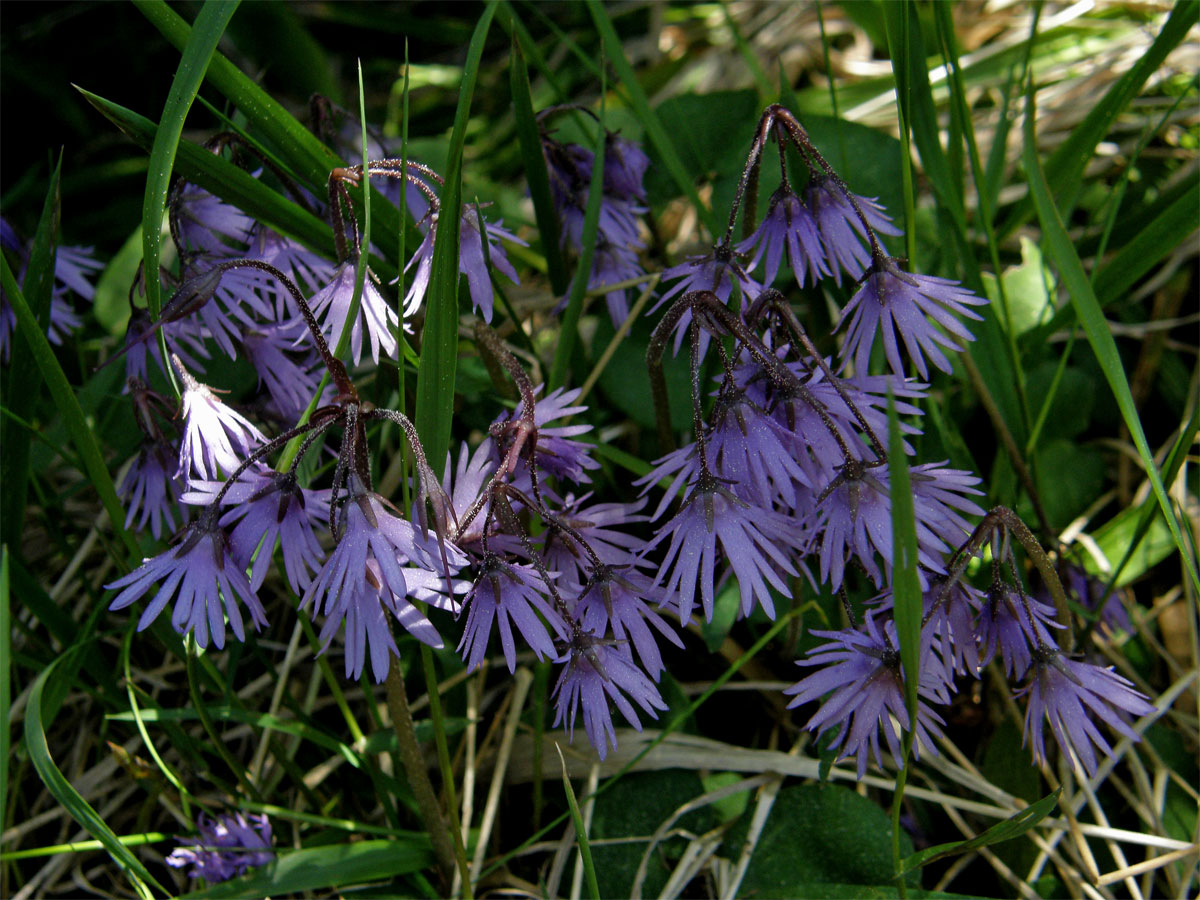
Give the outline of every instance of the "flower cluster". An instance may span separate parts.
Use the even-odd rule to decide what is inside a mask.
[[[334,229],[337,260],[330,262],[186,182],[172,192],[171,224],[182,267],[158,321],[134,316],[127,345],[130,393],[146,442],[121,483],[130,522],[149,525],[155,536],[182,525],[176,545],[112,584],[117,610],[158,589],[138,620],[143,629],[172,603],[172,626],[201,645],[224,646],[227,624],[239,640],[268,622],[258,594],[280,547],[284,572],[302,610],[321,619],[322,653],[342,634],[346,677],[386,679],[399,652],[397,628],[435,649],[444,645],[430,610],[466,615],[457,649],[470,669],[497,649],[511,672],[524,652],[558,666],[554,720],[571,732],[578,715],[601,758],[616,744],[613,706],[633,728],[666,708],[657,685],[665,669],[661,640],[683,646],[677,631],[699,614],[711,622],[722,586],[736,586],[738,617],[767,616],[805,580],[842,596],[851,627],[815,633],[827,641],[800,663],[814,670],[788,690],[792,706],[819,704],[806,723],[863,774],[870,759],[899,758],[903,732],[914,720],[916,753],[934,753],[943,722],[934,707],[949,702],[958,677],[977,677],[992,660],[1024,688],[1028,737],[1039,760],[1046,757],[1042,722],[1086,772],[1108,747],[1093,718],[1132,736],[1126,717],[1152,711],[1144,698],[1112,672],[1070,658],[1057,645],[1058,611],[1024,590],[1012,542],[1053,578],[1046,556],[1013,513],[977,506],[979,478],[939,461],[911,461],[931,369],[949,372],[981,300],[955,282],[905,271],[880,242],[896,229],[875,201],[851,193],[788,111],[772,105],[758,125],[726,231],[711,252],[668,269],[648,358],[662,446],[674,446],[662,365],[667,350],[688,347],[693,440],[656,460],[635,502],[598,502],[588,490],[596,469],[580,391],[538,386],[493,330],[480,322],[474,344],[495,377],[512,381],[518,401],[437,477],[412,423],[403,413],[364,400],[334,348],[343,343],[355,365],[397,356],[401,329],[413,328],[431,279],[442,179],[428,167],[386,157],[331,172],[326,213]],[[610,286],[640,275],[642,179],[649,160],[632,142],[606,133],[600,237],[590,283]],[[909,718],[890,592],[894,567],[891,463],[905,458],[916,522],[917,576],[925,597],[916,716]],[[425,237],[406,266],[412,282],[400,304],[390,304],[363,258],[349,190],[375,178],[411,211]],[[517,240],[469,204],[458,214],[459,266],[479,316],[491,320],[494,273],[518,280],[500,242]],[[837,326],[845,338],[833,358],[818,351],[777,282],[785,255],[798,288],[849,278],[855,285]],[[566,245],[578,249],[594,160],[590,151],[543,134],[543,149]],[[382,423],[398,426],[411,458],[411,508],[403,511],[374,488],[371,450]],[[240,349],[259,374],[264,401],[236,411],[192,373]],[[782,177],[761,224],[735,245],[732,231],[772,138],[779,145]],[[145,385],[161,329],[183,389],[181,434],[171,437],[170,403]],[[329,485],[305,485],[300,463],[339,433]],[[992,581],[982,592],[967,582],[967,564],[991,543]],[[784,153],[790,142],[811,171],[804,185],[791,182]],[[606,295],[614,323],[628,316],[628,293],[618,286]],[[850,587],[875,593],[873,608],[861,617],[848,601]],[[904,420],[897,443],[887,440],[889,397]],[[876,337],[889,372],[871,374]],[[290,442],[295,450],[274,470],[266,461]],[[670,486],[654,505],[646,495],[663,482]]]
[[[640,235],[640,217],[647,209],[642,205],[646,195],[642,182],[650,160],[637,144],[616,134],[605,131],[600,209],[588,287],[594,289],[614,286],[604,295],[613,326],[618,327],[629,314],[629,288],[617,286],[645,275],[639,256],[644,243]],[[543,128],[541,137],[552,197],[561,228],[561,244],[578,252],[582,250],[583,230],[595,162],[595,152],[577,144],[565,144],[555,140],[545,127],[549,117],[569,111],[583,112],[592,116],[592,111],[576,107],[554,107],[541,113],[539,120]]]

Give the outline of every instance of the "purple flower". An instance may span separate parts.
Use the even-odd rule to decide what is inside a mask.
[[[254,229],[247,257],[268,263],[288,275],[295,284],[311,294],[333,279],[336,267],[334,263],[294,240],[284,236],[258,223]],[[289,291],[281,289],[276,292],[276,316],[281,319],[286,314],[297,315],[299,311],[291,308],[294,301]]]
[[[524,247],[527,243],[501,227],[502,223],[483,222],[487,243],[486,252],[479,228],[482,217],[479,206],[465,203],[460,223],[459,240],[459,272],[467,277],[473,309],[480,310],[485,321],[491,322],[494,297],[488,263],[516,284],[521,283],[499,240],[503,239]],[[418,310],[427,290],[431,276],[437,220],[435,215],[423,241],[405,267],[406,272],[416,264],[417,270],[404,302],[404,313],[406,320]]]
[[[233,244],[246,244],[254,223],[250,216],[189,181],[175,199],[174,210],[179,230],[180,250],[184,252],[201,251],[227,257],[235,254],[236,248]]]
[[[604,169],[604,182],[603,189],[606,194],[618,199],[635,200],[644,200],[646,195],[642,182],[650,161],[637,143],[621,137],[615,133],[606,134]]]
[[[631,504],[606,503],[583,506],[590,494],[578,499],[569,494],[557,515],[558,520],[578,533],[604,564],[621,570],[638,563],[637,553],[645,544],[644,539],[619,529],[640,522],[648,521],[648,516],[636,514],[645,503],[644,499]],[[550,570],[558,572],[558,582],[581,588],[587,582],[592,564],[590,557],[578,544],[574,536],[552,523],[547,527],[542,558]]]
[[[197,837],[186,840],[165,859],[166,864],[174,868],[193,867],[188,874],[193,878],[202,878],[211,883],[225,881],[243,874],[250,868],[264,865],[274,860],[275,856],[272,846],[272,828],[265,814],[244,816],[238,813],[233,815],[222,815],[214,819],[201,814],[197,822]]]
[[[650,625],[669,641],[682,649],[683,643],[677,634],[648,602],[647,598],[656,599],[660,591],[649,576],[633,569],[619,571],[607,565],[593,572],[574,607],[573,613],[585,631],[595,635],[608,634],[610,626],[615,641],[632,643],[644,669],[656,681],[665,667]]]
[[[816,220],[811,212],[787,186],[782,186],[772,195],[768,212],[759,226],[751,236],[737,245],[738,252],[744,254],[757,250],[747,268],[753,271],[765,255],[766,263],[762,280],[764,285],[771,285],[775,280],[785,247],[797,283],[803,288],[809,278],[814,284],[822,277],[830,274],[826,267],[821,241]]]
[[[217,521],[218,511],[209,506],[190,524],[180,544],[153,558],[144,559],[142,567],[104,587],[121,590],[109,606],[110,610],[123,609],[141,597],[156,583],[162,581],[163,585],[138,620],[138,631],[143,630],[153,622],[171,599],[176,598],[171,625],[181,635],[193,631],[198,647],[206,648],[210,635],[217,648],[224,647],[226,615],[238,641],[246,639],[237,599],[246,604],[256,629],[267,624],[264,611],[242,568],[232,558],[228,542]]]
[[[469,606],[468,618],[463,636],[457,649],[464,659],[468,669],[476,669],[485,656],[493,622],[498,624],[504,656],[510,672],[516,672],[516,644],[513,633],[513,624],[539,659],[555,656],[554,643],[541,618],[564,640],[567,635],[566,626],[561,617],[539,592],[540,576],[532,566],[505,563],[490,551],[484,558],[473,586],[465,601]]]
[[[358,316],[351,327],[350,346],[354,363],[359,363],[362,357],[364,321],[373,361],[378,364],[381,347],[385,355],[392,357],[396,354],[397,342],[393,330],[399,323],[399,316],[380,293],[368,271],[364,279]],[[345,327],[354,295],[356,276],[356,263],[348,260],[338,267],[331,281],[309,299],[313,312],[321,322],[322,331],[328,342],[331,350],[335,350]]]
[[[236,523],[230,538],[231,552],[236,562],[244,569],[253,565],[250,577],[251,587],[256,590],[263,584],[273,559],[276,542],[281,544],[288,582],[294,592],[301,595],[321,566],[323,554],[313,528],[327,518],[330,490],[309,491],[298,486],[294,472],[278,473],[260,464],[244,472],[226,492],[221,503],[228,508],[219,522],[224,528]],[[198,481],[190,483],[190,489],[183,497],[183,502],[204,505],[213,501],[224,482]]]
[[[555,476],[581,483],[591,480],[583,470],[597,468],[600,464],[591,458],[589,445],[571,438],[591,430],[593,426],[589,424],[550,426],[551,422],[587,411],[587,406],[571,405],[579,396],[580,389],[565,390],[558,388],[535,402],[534,416],[537,433],[535,456],[538,467]],[[497,443],[496,447],[500,460],[515,452],[522,463],[511,471],[517,471],[524,463],[526,448],[516,442],[526,440],[519,425],[524,406],[523,400],[511,414],[497,418],[490,430]],[[534,391],[535,395],[541,392],[543,386],[539,385]]]
[[[238,455],[249,455],[252,447],[266,442],[264,435],[244,417],[220,401],[207,386],[195,380],[176,357],[175,364],[185,388],[182,398],[182,413],[185,425],[177,475],[190,479],[195,475],[204,480],[216,478],[220,472],[232,473],[242,461]]]
[[[639,278],[645,274],[635,248],[611,242],[604,235],[598,235],[593,255],[592,269],[588,284],[589,291]],[[604,296],[613,326],[618,328],[629,314],[628,288],[609,290]]]
[[[763,287],[748,276],[729,248],[718,245],[709,255],[692,257],[683,263],[667,269],[662,275],[662,282],[679,279],[659,300],[650,311],[652,313],[674,298],[693,291],[712,291],[724,302],[728,301],[736,282],[740,296],[742,309],[763,291]],[[682,315],[675,329],[674,349],[677,354],[692,319],[691,311],[687,310]],[[703,357],[707,347],[709,336],[707,332],[702,332],[700,352]]]
[[[779,545],[791,545],[792,523],[769,509],[752,507],[721,486],[713,476],[703,473],[679,513],[663,527],[650,546],[655,546],[670,537],[670,544],[660,569],[657,583],[664,583],[669,594],[678,593],[681,622],[686,623],[691,615],[698,585],[706,621],[712,621],[718,545],[738,581],[742,615],[749,615],[756,601],[774,619],[774,607],[770,592],[771,586],[786,596],[789,590],[782,576],[797,573]]]
[[[845,560],[852,554],[861,562],[867,573],[878,586],[891,578],[893,545],[889,470],[885,465],[871,465],[855,460],[839,467],[839,475],[822,492],[818,500],[816,524],[819,531],[821,579],[828,578],[835,591],[842,583]],[[960,494],[981,493],[972,486],[980,480],[960,470],[946,469],[936,463],[911,466],[910,473],[918,546],[918,562],[928,571],[941,572],[941,556],[972,530],[961,513],[982,514],[983,510]],[[882,572],[875,559],[877,553],[884,559]],[[924,572],[918,571],[922,586],[928,586]]]
[[[178,504],[181,493],[180,483],[173,477],[178,466],[178,456],[169,445],[158,441],[145,443],[119,485],[118,495],[128,506],[125,528],[129,529],[135,518],[139,517],[135,528],[141,532],[149,521],[151,532],[155,539],[161,538],[164,525],[172,532],[176,529],[176,514],[181,514]]]
[[[608,703],[610,698],[631,725],[640,732],[641,724],[630,698],[653,718],[657,718],[656,710],[667,709],[654,685],[631,659],[628,649],[619,645],[609,645],[588,634],[581,634],[576,637],[567,653],[555,661],[566,664],[554,690],[556,714],[554,727],[565,722],[569,739],[573,739],[573,727],[579,707],[583,708],[585,729],[601,760],[605,759],[609,746],[616,749],[616,738]]]
[[[1067,561],[1060,569],[1060,575],[1068,597],[1073,596],[1087,610],[1094,613],[1098,612],[1100,621],[1113,631],[1133,632],[1133,627],[1121,591],[1115,588],[1110,592],[1106,581],[1089,573],[1082,567]],[[1034,593],[1042,602],[1050,602],[1049,591],[1042,585]]]
[[[996,583],[987,591],[986,600],[978,616],[977,625],[981,655],[980,664],[985,665],[999,652],[1006,674],[1010,677],[1021,677],[1028,670],[1035,648],[1055,645],[1049,629],[1065,627],[1055,621],[1055,608],[1002,583]]]
[[[300,320],[293,320],[286,323],[264,325],[245,330],[241,339],[247,357],[254,367],[259,379],[259,387],[265,385],[270,396],[272,407],[285,422],[295,422],[306,408],[316,392],[321,378],[315,369],[318,361],[314,355],[307,353],[300,363],[295,357],[308,333]]]
[[[417,567],[433,573],[441,569],[440,555],[410,523],[386,511],[382,498],[366,490],[353,474],[347,486],[347,498],[341,511],[342,535],[315,579],[309,585],[300,604],[301,610],[312,604],[314,612],[323,612],[327,619],[320,634],[326,648],[342,622],[346,624],[346,677],[361,675],[368,649],[377,681],[386,678],[388,653],[399,655],[382,611],[388,610],[420,640],[440,646],[440,639],[430,622],[404,599],[411,591],[402,564],[414,563]],[[458,568],[466,561],[454,545],[446,544],[448,563]]]
[[[1140,737],[1127,723],[1125,715],[1144,716],[1155,712],[1155,707],[1126,680],[1112,670],[1067,658],[1057,648],[1041,646],[1033,654],[1030,683],[1021,691],[1028,699],[1025,720],[1026,740],[1031,743],[1036,759],[1046,762],[1043,727],[1043,719],[1049,721],[1052,733],[1062,749],[1089,778],[1096,772],[1097,763],[1094,747],[1105,757],[1112,751],[1092,719],[1097,717],[1116,731],[1134,741]]]
[[[858,778],[864,776],[870,752],[881,767],[880,730],[895,763],[901,765],[901,742],[896,723],[902,732],[909,730],[909,715],[905,705],[902,672],[894,623],[889,619],[881,624],[871,610],[862,630],[814,631],[814,635],[833,639],[810,653],[809,658],[798,661],[798,665],[824,667],[783,691],[794,696],[789,709],[829,695],[804,727],[821,735],[835,726],[840,726],[829,747],[840,751],[838,759],[856,756]],[[934,738],[941,735],[942,719],[928,707],[928,702],[947,703],[949,679],[938,658],[930,652],[927,633],[922,638],[916,734],[913,744],[913,756],[919,758],[922,752],[936,753]]]
[[[864,245],[868,234],[850,202],[840,188],[828,177],[818,176],[811,181],[807,189],[807,205],[816,219],[821,236],[827,268],[839,286],[843,270],[853,280],[860,278],[871,258],[870,252]],[[894,235],[901,234],[874,199],[854,195],[871,228],[880,233]]]
[[[790,508],[796,506],[796,485],[812,487],[812,483],[794,457],[794,434],[788,432],[769,416],[740,389],[729,388],[718,395],[711,417],[712,424],[706,439],[709,457],[712,461],[714,472],[721,480],[738,484],[741,495],[769,507],[777,500]]]
[[[974,339],[969,330],[958,321],[958,315],[978,320],[982,317],[966,307],[987,303],[952,280],[902,272],[892,259],[878,261],[842,312],[838,327],[848,321],[847,335],[841,353],[844,358],[853,357],[856,371],[862,374],[868,373],[871,350],[877,333],[881,334],[887,360],[894,374],[904,376],[897,337],[903,340],[909,356],[921,378],[928,379],[925,355],[932,365],[944,372],[952,373],[952,365],[940,347],[959,352],[964,348],[954,337],[967,341]]]

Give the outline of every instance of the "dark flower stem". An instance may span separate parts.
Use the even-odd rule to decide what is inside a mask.
[[[470,880],[464,851],[456,854],[455,844],[428,774],[421,749],[416,737],[414,724],[406,695],[406,690],[398,659],[392,656],[386,681],[386,694],[389,713],[397,738],[402,763],[426,828],[431,840],[443,883],[450,885],[456,867],[462,877],[464,896],[470,897]],[[438,688],[435,682],[428,685],[431,698]]]

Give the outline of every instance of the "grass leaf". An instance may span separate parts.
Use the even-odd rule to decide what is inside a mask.
[[[893,566],[892,585],[894,604],[894,615],[904,676],[905,695],[911,726],[915,729],[918,698],[921,628],[923,611],[922,596],[917,573],[918,550],[914,506],[909,468],[903,449],[903,441],[894,399],[889,386],[888,403],[888,462],[893,540]]]
[[[41,779],[51,794],[74,819],[90,834],[99,841],[130,879],[134,887],[143,898],[153,897],[147,884],[167,893],[107,825],[92,806],[81,796],[58,768],[49,752],[43,721],[42,699],[45,686],[68,653],[61,656],[44,669],[32,686],[26,710],[25,725],[25,741],[30,760]]]
[[[151,274],[145,280],[147,304],[152,317],[157,319],[161,305],[161,286],[158,278],[161,238],[161,225],[169,191],[176,151],[188,113],[204,78],[205,70],[230,19],[238,7],[240,0],[207,0],[201,8],[187,37],[178,69],[172,82],[151,150],[143,204],[142,223],[143,257],[146,272]]]
[[[432,864],[433,856],[427,844],[419,838],[372,840],[303,849],[296,851],[279,851],[276,860],[242,877],[183,895],[180,900],[281,896],[302,892],[376,882],[388,882],[398,876],[421,871]]]
[[[1054,810],[1061,793],[1061,788],[1033,803],[1006,819],[991,826],[971,839],[932,846],[912,854],[903,860],[903,871],[908,872],[941,858],[969,852],[1018,837],[1034,827]]]
[[[422,440],[427,458],[435,470],[440,470],[449,450],[457,364],[458,324],[459,241],[462,201],[462,163],[470,106],[485,41],[496,7],[495,0],[486,6],[473,34],[467,53],[444,174],[445,181],[440,201],[422,347],[418,370],[415,424]],[[486,243],[486,234],[479,237]]]
[[[587,834],[587,828],[582,816],[573,788],[570,781],[561,748],[556,743],[556,749],[559,754],[562,767],[562,779],[572,821],[574,825],[580,854],[591,900],[600,900],[600,892]]]
[[[1193,584],[1200,590],[1200,582],[1192,549],[1183,537],[1175,511],[1167,495],[1144,433],[1116,345],[1097,299],[1077,253],[1069,237],[1051,193],[1036,151],[1034,91],[1031,83],[1027,90],[1024,131],[1024,166],[1035,208],[1042,228],[1044,249],[1057,268],[1100,367],[1108,382],[1152,485],[1153,490]]]

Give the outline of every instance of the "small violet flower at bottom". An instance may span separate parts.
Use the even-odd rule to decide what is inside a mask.
[[[554,661],[566,664],[554,690],[556,713],[554,728],[565,722],[569,740],[573,740],[573,727],[579,708],[583,707],[585,730],[601,761],[605,758],[609,747],[616,748],[616,738],[608,703],[610,698],[633,727],[640,732],[641,724],[630,697],[652,718],[657,718],[656,710],[667,709],[654,684],[634,663],[627,647],[601,642],[592,635],[580,633],[576,636],[566,654]]]
[[[871,610],[862,630],[814,631],[815,636],[832,638],[831,642],[814,649],[809,658],[796,662],[803,666],[825,666],[783,692],[794,695],[790,708],[828,696],[805,727],[820,734],[836,726],[840,727],[829,748],[840,751],[838,759],[857,757],[857,777],[864,776],[870,753],[882,767],[879,736],[881,729],[895,764],[901,765],[901,744],[896,722],[904,732],[909,728],[909,715],[906,709],[895,626],[890,618],[881,624]],[[948,703],[948,677],[938,658],[930,652],[927,639],[922,641],[918,710],[913,754],[917,759],[922,752],[937,753],[932,739],[941,735],[942,719],[924,702]]]
[[[215,820],[201,814],[197,823],[197,837],[185,840],[164,861],[173,868],[193,867],[188,874],[193,878],[202,878],[211,883],[221,882],[242,875],[250,868],[267,864],[276,857],[272,848],[272,828],[265,814],[244,816],[240,813],[230,816],[221,814]]]
[[[1066,658],[1057,648],[1042,646],[1033,652],[1030,683],[1017,694],[1026,696],[1025,735],[1038,761],[1046,762],[1043,726],[1045,720],[1049,721],[1052,733],[1062,749],[1090,778],[1097,770],[1096,747],[1106,757],[1112,751],[1092,719],[1098,718],[1129,739],[1137,742],[1139,735],[1127,723],[1125,715],[1143,716],[1155,713],[1155,707],[1125,679],[1110,669]]]
[[[181,544],[145,561],[137,570],[104,587],[121,590],[110,605],[109,610],[123,609],[144,595],[155,583],[162,581],[163,585],[139,618],[138,631],[146,629],[162,611],[172,598],[176,598],[171,625],[181,634],[193,632],[198,647],[206,648],[210,635],[217,648],[224,647],[226,615],[238,641],[245,641],[244,625],[237,601],[245,602],[256,630],[267,624],[264,610],[243,570],[232,558],[228,542],[218,523],[218,510],[210,506],[189,526]]]

